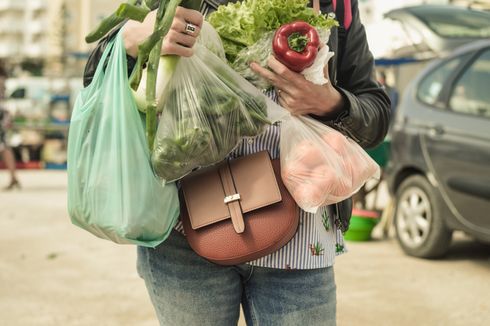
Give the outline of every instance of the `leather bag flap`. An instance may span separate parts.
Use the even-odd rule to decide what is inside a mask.
[[[229,195],[225,193],[219,171],[220,167],[226,163],[229,167],[239,199],[242,213],[246,213],[267,206],[280,202],[282,199],[269,155],[267,151],[264,151],[233,160],[224,162],[217,166],[197,171],[182,180],[182,186],[184,198],[187,208],[192,229],[195,230],[231,218],[229,208],[224,199]]]

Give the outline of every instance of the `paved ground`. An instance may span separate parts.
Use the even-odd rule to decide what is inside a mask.
[[[120,326],[157,326],[143,283],[136,274],[134,247],[120,246],[96,238],[70,224],[66,211],[66,175],[62,172],[21,172],[23,190],[10,193],[0,192],[0,325],[23,326],[83,325]],[[339,325],[487,325],[490,320],[490,249],[459,235],[447,259],[439,261],[427,261],[409,258],[403,255],[393,240],[349,244],[350,253],[339,258],[336,265],[338,292],[338,305]],[[0,185],[6,184],[6,174],[0,170]]]

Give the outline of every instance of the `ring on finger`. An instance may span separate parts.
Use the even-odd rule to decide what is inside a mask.
[[[185,30],[184,30],[186,34],[188,34],[192,36],[194,35],[197,29],[197,26],[191,23],[186,23],[185,28]]]

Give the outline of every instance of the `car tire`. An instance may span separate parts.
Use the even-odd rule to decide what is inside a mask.
[[[447,253],[452,237],[452,231],[446,225],[443,218],[441,209],[443,204],[441,196],[425,177],[421,175],[412,175],[404,180],[396,192],[395,225],[397,239],[404,252],[409,255],[421,258],[439,258],[443,256]]]

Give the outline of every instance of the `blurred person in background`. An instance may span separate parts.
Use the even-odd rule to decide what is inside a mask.
[[[2,154],[2,158],[10,174],[10,181],[8,185],[3,190],[12,190],[16,188],[20,188],[20,184],[16,175],[16,167],[15,158],[14,154],[12,150],[8,145],[6,139],[6,135],[7,131],[11,126],[11,120],[8,113],[2,106],[3,102],[5,98],[5,93],[7,74],[6,70],[0,63],[0,153]]]

